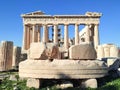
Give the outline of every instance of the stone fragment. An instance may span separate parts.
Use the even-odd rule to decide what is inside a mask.
[[[103,58],[102,60],[106,62],[108,67],[109,72],[110,71],[113,70],[117,70],[119,68],[120,64],[120,58],[114,58],[110,57],[112,58],[108,57],[110,58]]]
[[[52,43],[46,43],[46,47],[48,48],[45,49],[45,53],[48,58],[49,59],[53,59],[58,58],[59,54],[59,50],[58,46]]]
[[[73,87],[73,84],[71,82],[67,81],[65,82],[62,83],[62,84],[55,86],[60,89],[65,89],[71,87]]]
[[[68,59],[69,56],[68,51],[67,49],[66,51],[64,47],[59,47],[59,52],[60,56],[59,54],[61,60],[62,59]]]
[[[22,53],[21,51],[20,60],[21,61],[23,61],[27,59],[28,57],[27,53]]]
[[[89,44],[81,44],[79,45],[75,45],[70,47],[69,50],[69,58],[72,59],[85,59],[85,60],[89,59],[90,60],[91,59],[93,59],[91,60],[96,59],[96,52],[93,46]]]
[[[41,43],[43,42],[39,43],[31,43],[29,53],[29,55],[28,55],[30,59],[44,59],[42,60],[47,59],[47,56],[45,56],[45,50],[46,48],[45,43]]]
[[[32,88],[30,87],[39,88],[40,86],[40,80],[38,79],[33,78],[29,78],[28,80],[27,78],[27,87],[29,87]]]
[[[120,68],[118,68],[117,73],[119,76],[120,78]]]
[[[17,79],[15,75],[10,75],[9,80],[16,81],[17,81]]]
[[[58,46],[52,43],[32,43],[30,47],[29,54],[29,58],[32,59],[41,60],[50,59],[54,59],[59,57],[59,50]]]
[[[85,79],[87,80],[82,80],[81,85],[82,88],[89,88],[87,87],[92,88],[97,88],[97,80],[95,79]]]

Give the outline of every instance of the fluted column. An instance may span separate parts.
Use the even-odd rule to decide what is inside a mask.
[[[78,45],[79,43],[79,25],[77,24],[75,24],[75,45]]]
[[[86,25],[87,29],[86,27],[86,35],[85,42],[90,43],[90,34],[89,25]]]
[[[32,43],[32,32],[33,34],[32,28],[32,24],[30,27],[30,43]]]
[[[49,42],[49,30],[48,32],[49,28],[47,25],[46,36],[46,42]]]
[[[41,26],[38,25],[38,34],[37,32],[38,36],[37,34],[38,38],[37,36],[38,39],[37,39],[39,43],[41,40]]]
[[[64,26],[64,45],[65,49],[68,49],[69,45],[68,40],[68,25],[66,23]]]
[[[35,33],[36,25],[33,25],[32,28],[33,33],[32,34],[32,42],[35,42]]]
[[[0,55],[1,53],[0,57],[1,55],[0,60],[0,71],[7,71],[12,69],[12,60],[13,56],[12,58],[13,50],[13,42],[9,41],[2,41],[1,44],[1,51]]]
[[[48,34],[47,25],[43,25],[43,42],[48,42]]]
[[[23,45],[22,50],[26,50],[26,45],[27,33],[27,25],[24,25],[23,28],[24,28],[23,33]]]
[[[30,47],[30,26],[28,26],[27,29],[27,43],[26,41],[27,44],[26,49],[29,49]]]
[[[99,34],[98,29],[98,25],[97,23],[94,27],[94,43],[95,49],[99,44]]]
[[[58,28],[57,27],[59,26],[55,25],[54,26],[54,43],[58,43]]]

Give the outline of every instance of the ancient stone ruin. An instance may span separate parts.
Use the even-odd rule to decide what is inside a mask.
[[[84,15],[56,15],[52,16],[50,15],[46,15],[43,13],[39,11],[35,12],[24,14],[21,16],[23,17],[24,29],[23,45],[22,50],[24,52],[30,48],[30,44],[33,42],[44,42],[48,43],[49,42],[58,43],[62,44],[61,38],[59,36],[59,30],[58,26],[60,25],[64,25],[64,41],[63,39],[64,44],[63,46],[66,50],[68,49],[70,45],[69,44],[69,37],[68,32],[69,34],[68,26],[70,25],[74,25],[75,27],[75,38],[73,42],[74,45],[77,45],[83,42],[90,43],[92,43],[94,47],[97,47],[99,44],[99,34],[98,29],[99,23],[99,19],[101,16],[101,14],[99,13],[92,13],[88,12]],[[52,27],[53,29],[53,36],[52,41],[49,37],[49,28]],[[79,34],[79,27],[80,25],[84,25],[85,27]],[[40,32],[43,31],[43,34]]]
[[[2,41],[0,47],[0,71],[7,71],[12,69],[16,69],[14,68],[18,67],[19,62],[20,62],[21,48],[19,47],[14,46],[12,41]]]
[[[3,42],[5,41],[1,42],[0,53],[0,62],[1,60],[0,65],[0,70],[3,71],[7,70],[11,68],[12,68],[12,58],[13,46],[13,42]]]
[[[98,30],[99,22],[99,18],[101,17],[101,13],[96,13],[88,12],[84,15],[56,15],[52,16],[50,15],[46,15],[42,12],[41,11],[37,11],[37,12],[28,13],[22,15],[24,27],[24,33],[23,42],[22,53],[27,53],[27,59],[19,64],[19,76],[22,77],[29,78],[27,81],[27,86],[39,88],[41,85],[41,80],[46,79],[76,79],[80,80],[83,79],[83,81],[80,81],[82,86],[90,87],[95,88],[97,87],[97,83],[96,78],[100,78],[105,76],[107,73],[108,69],[104,61],[103,61],[96,59],[97,57],[97,48],[99,44],[99,34]],[[72,41],[72,44],[70,39],[69,41],[68,27],[70,25],[75,25],[75,37]],[[64,25],[64,37],[62,40],[60,37],[58,25]],[[51,40],[49,37],[49,28],[52,27],[53,34],[53,38]],[[81,31],[79,33],[79,25],[85,25],[85,28]],[[92,82],[90,81],[94,82],[92,86],[86,82]],[[43,35],[42,36],[41,31],[43,31]]]
[[[13,69],[15,69],[19,67],[19,76],[23,78],[27,78],[27,85],[28,87],[32,87],[39,88],[41,85],[41,81],[45,79],[74,79],[79,80],[81,87],[89,87],[96,88],[97,86],[97,82],[96,78],[100,78],[105,76],[111,71],[117,71],[117,73],[120,77],[120,51],[118,47],[116,45],[112,44],[106,44],[100,45],[99,34],[99,28],[100,18],[102,14],[100,13],[92,12],[88,12],[87,11],[85,15],[47,15],[44,13],[40,11],[35,11],[37,12],[26,13],[28,14],[22,14],[24,28],[23,37],[23,44],[22,49],[21,51],[21,47],[18,47],[14,46],[13,42],[9,41],[2,41],[0,45],[0,71],[7,71]],[[71,39],[69,36],[69,32],[71,32],[69,29],[69,25],[74,25],[74,29],[76,30],[71,31],[75,33],[74,38]],[[64,26],[64,31],[63,29],[64,34],[62,36],[61,32],[61,28],[63,28]],[[81,30],[80,30],[79,26],[83,26],[85,27]],[[24,61],[21,60],[26,60]],[[72,86],[74,85],[69,85]]]

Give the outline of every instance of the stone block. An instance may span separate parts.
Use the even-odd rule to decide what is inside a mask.
[[[29,55],[28,55],[30,59],[43,59],[43,60],[48,58],[45,56],[45,51],[46,47],[44,42],[43,44],[42,42],[40,43],[31,43],[29,53],[28,51]]]
[[[30,87],[39,88],[40,86],[40,80],[38,79],[31,78],[27,79],[27,87],[29,87],[32,88]]]
[[[87,80],[82,80],[81,85],[82,88],[89,88],[87,87],[92,88],[97,88],[97,80],[95,79],[85,79]]]
[[[106,62],[108,67],[109,72],[110,71],[113,70],[117,70],[119,68],[120,64],[120,58],[114,58],[110,57],[112,58],[108,57],[110,58],[103,58],[102,60]]]
[[[45,54],[48,58],[49,59],[54,59],[59,57],[59,49],[57,45],[52,43],[46,43],[46,47],[47,47],[45,50]]]
[[[48,60],[26,60],[22,62],[20,62],[19,67],[19,76],[22,77],[41,78],[44,79],[80,79],[97,78],[103,77],[107,74],[108,69],[106,65],[103,61],[99,60],[72,60],[60,59],[56,59],[51,62]]]
[[[82,44],[78,45],[75,45],[70,47],[69,50],[69,58],[72,59],[85,59],[85,60],[89,59],[90,60],[91,59],[92,60],[96,59],[96,52],[93,46],[89,44]]]
[[[64,49],[66,48],[62,47],[59,47],[60,57],[60,59],[65,59],[69,57],[68,52],[69,51]]]
[[[55,86],[59,89],[64,89],[68,88],[73,87],[73,84],[71,82],[67,81],[63,82],[62,84]]]
[[[58,58],[59,56],[59,50],[58,46],[52,43],[32,43],[30,47],[30,49],[28,53],[30,54],[28,55],[30,59],[39,60],[52,59]]]

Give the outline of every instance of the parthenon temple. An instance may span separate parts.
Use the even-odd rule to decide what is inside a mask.
[[[37,12],[26,13],[28,14],[22,14],[24,30],[23,35],[23,40],[22,53],[26,55],[27,56],[26,60],[23,61],[19,63],[19,76],[22,77],[29,78],[27,81],[27,86],[30,87],[34,87],[39,88],[42,84],[41,85],[41,80],[48,79],[78,79],[81,83],[86,83],[80,79],[84,79],[86,82],[92,79],[94,79],[94,88],[97,88],[97,82],[96,78],[100,78],[106,76],[108,73],[108,67],[111,71],[112,69],[110,68],[114,68],[114,66],[113,62],[117,61],[119,56],[120,56],[119,48],[117,47],[113,44],[108,44],[100,45],[99,34],[99,30],[100,18],[102,15],[101,13],[93,12],[86,12],[85,15],[47,15],[44,13],[40,11],[35,11]],[[115,64],[115,68],[116,67],[120,66],[120,64]],[[113,58],[111,63],[111,57],[115,57]],[[92,87],[91,83],[88,87]],[[70,38],[72,34],[73,38]],[[74,28],[70,27],[73,26]],[[113,65],[112,67],[110,66]],[[36,83],[38,84],[33,84]]]
[[[96,13],[86,12],[86,14],[84,15],[51,15],[47,15],[44,13],[40,11],[35,11],[37,12],[26,13],[28,14],[22,14],[23,22],[24,26],[23,45],[22,50],[23,52],[27,51],[30,47],[30,44],[33,42],[52,42],[56,44],[58,44],[62,41],[61,40],[59,36],[59,30],[58,26],[63,25],[64,27],[64,36],[60,36],[63,37],[63,46],[65,50],[69,48],[69,30],[68,26],[70,25],[74,25],[75,29],[73,32],[75,33],[73,43],[74,41],[73,45],[77,45],[84,42],[88,43],[92,43],[92,45],[96,48],[99,44],[99,30],[98,32],[99,24],[99,20],[102,14],[100,13]],[[49,28],[52,27],[53,29],[53,38],[52,41],[49,37]],[[79,26],[81,25],[84,25],[84,28],[81,30],[79,30]]]

